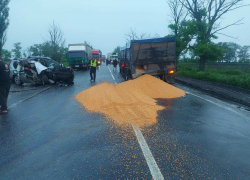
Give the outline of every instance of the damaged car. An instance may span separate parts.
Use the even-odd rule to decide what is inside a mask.
[[[31,83],[37,85],[45,85],[57,83],[57,82],[61,83],[74,84],[74,70],[71,68],[65,67],[57,62],[49,58],[41,57],[28,57],[28,58],[19,62],[16,71],[16,79],[15,77],[14,82],[19,85],[20,85],[24,83]]]

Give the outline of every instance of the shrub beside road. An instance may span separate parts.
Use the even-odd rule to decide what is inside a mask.
[[[205,81],[220,83],[229,85],[245,89],[250,89],[250,73],[243,72],[240,70],[234,70],[224,69],[220,70],[214,69],[208,69],[203,72],[200,72],[197,68],[183,64],[180,63],[178,66],[178,75],[179,75]]]

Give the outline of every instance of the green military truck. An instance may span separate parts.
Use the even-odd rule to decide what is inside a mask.
[[[92,48],[88,45],[84,43],[80,44],[69,44],[68,47],[68,62],[70,67],[74,69],[89,69],[89,61],[91,60],[92,56]]]

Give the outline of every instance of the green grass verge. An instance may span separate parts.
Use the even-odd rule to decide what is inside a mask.
[[[237,87],[246,89],[250,89],[250,73],[245,73],[239,70],[228,70],[226,69],[222,70],[210,69],[203,72],[198,71],[198,69],[193,67],[180,64],[178,66],[178,73],[176,74],[183,76],[192,78],[205,81],[214,82],[225,84]]]

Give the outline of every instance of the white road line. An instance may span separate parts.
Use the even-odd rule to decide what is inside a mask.
[[[108,68],[114,81],[115,81],[115,84],[117,84],[117,83],[108,65]]]
[[[154,180],[164,180],[164,178],[154,158],[146,142],[146,141],[141,132],[140,129],[133,124],[132,125],[133,129],[136,135],[138,141],[142,150],[143,154],[145,158],[149,168],[152,176]]]
[[[164,180],[164,178],[153,156],[148,146],[146,141],[141,132],[139,128],[133,124],[132,123],[132,127],[134,131],[140,146],[149,168],[152,176],[154,180]],[[115,84],[117,84],[115,79],[109,67],[108,68],[109,70],[113,79],[115,82]]]
[[[187,93],[199,98],[211,103],[216,105],[222,108],[226,109],[239,115],[243,117],[245,117],[250,118],[246,116],[247,115],[241,114],[241,113],[234,110],[228,107],[221,105],[220,104],[207,99],[194,94],[190,92],[186,91]]]
[[[36,93],[33,95],[23,100],[18,101],[18,102],[13,104],[8,107],[8,109],[12,108],[19,104],[23,103],[23,102],[28,100],[41,93],[49,89],[50,88],[52,87],[50,86],[46,88],[45,88],[41,91],[37,93]]]

